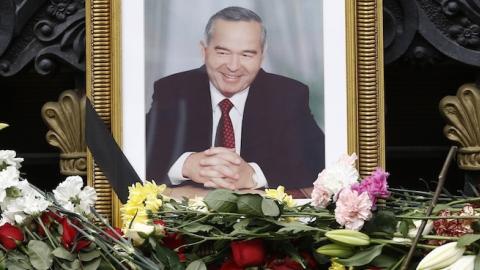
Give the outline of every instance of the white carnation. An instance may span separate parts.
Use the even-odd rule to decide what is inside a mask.
[[[16,158],[16,152],[12,150],[0,150],[0,166],[3,162],[4,163],[8,166],[12,166],[18,169],[21,167],[21,162],[23,162],[23,158]]]
[[[0,172],[0,202],[4,201],[7,195],[7,189],[11,187],[16,187],[19,183],[19,172],[17,168],[12,166],[10,166]]]
[[[83,179],[79,176],[71,176],[66,178],[64,182],[60,183],[58,187],[53,191],[55,198],[59,204],[67,210],[76,212],[81,214],[85,213],[86,214],[90,214],[90,209],[95,203],[97,196],[95,189],[87,186],[82,189],[83,185]]]
[[[341,157],[336,163],[329,167],[324,169],[318,176],[317,180],[314,182],[314,186],[319,186],[335,196],[338,192],[344,188],[347,188],[354,184],[358,182],[359,174],[355,166],[356,155],[352,153],[351,157],[346,155]]]
[[[80,202],[80,203],[77,207],[82,211],[85,213],[89,214],[91,212],[90,208],[93,207],[97,199],[97,195],[95,190],[93,187],[87,186],[79,193],[78,198],[79,196]]]
[[[26,217],[32,215],[39,215],[44,211],[50,206],[50,202],[46,200],[44,196],[39,193],[38,191],[31,187],[28,181],[20,181],[16,187],[20,192],[20,196],[15,198],[8,198],[2,202],[2,220],[0,223],[4,224],[6,222],[13,224],[22,224]]]
[[[79,176],[71,176],[66,178],[66,180],[59,184],[56,189],[52,190],[55,198],[61,205],[66,204],[72,200],[78,199],[78,194],[80,193],[83,186],[83,179]]]

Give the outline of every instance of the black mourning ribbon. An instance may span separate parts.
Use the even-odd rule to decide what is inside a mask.
[[[136,172],[114,139],[112,135],[93,107],[89,99],[87,99],[86,106],[86,139],[87,145],[93,155],[95,162],[103,172],[108,179],[110,184],[122,203],[126,203],[128,196],[128,187],[137,182],[141,182],[141,179]]]

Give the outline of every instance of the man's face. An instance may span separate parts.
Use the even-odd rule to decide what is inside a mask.
[[[255,78],[261,66],[263,55],[261,37],[261,25],[253,21],[247,22],[239,21],[235,22],[218,19],[214,22],[212,36],[208,45],[202,44],[202,50],[204,61],[210,81],[224,96],[229,97],[249,87],[252,82]]]

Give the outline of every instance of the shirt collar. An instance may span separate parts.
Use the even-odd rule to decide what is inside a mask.
[[[246,101],[249,91],[249,87],[233,95],[232,97],[228,98],[232,103],[235,109],[242,115],[243,115],[243,113]],[[222,95],[220,91],[210,82],[210,91],[212,106],[212,110],[215,111],[218,109],[218,103],[222,101],[222,100],[226,98],[224,95]]]

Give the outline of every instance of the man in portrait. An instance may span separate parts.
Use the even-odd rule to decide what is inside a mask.
[[[308,187],[312,185],[318,174],[324,167],[324,135],[312,116],[309,106],[309,91],[306,85],[289,78],[269,73],[261,68],[265,49],[267,32],[260,17],[252,11],[241,7],[229,7],[219,11],[210,18],[205,29],[205,40],[201,42],[201,47],[204,65],[199,68],[167,76],[155,82],[152,106],[147,115],[147,179],[172,186],[193,185],[208,188],[224,188],[233,190],[271,188],[282,185],[289,189]]]

